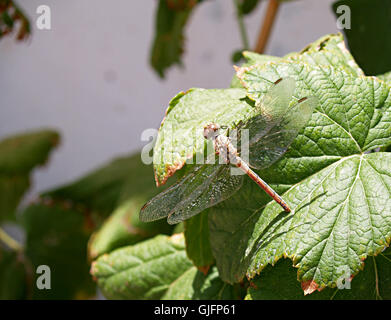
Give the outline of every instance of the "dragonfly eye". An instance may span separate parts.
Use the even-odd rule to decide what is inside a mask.
[[[217,136],[220,128],[217,124],[213,123],[210,124],[204,127],[204,132],[203,134],[205,139],[211,139]]]

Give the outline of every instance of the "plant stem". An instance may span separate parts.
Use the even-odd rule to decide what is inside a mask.
[[[240,6],[239,0],[234,0],[234,3],[236,7],[237,18],[239,26],[239,28],[244,50],[248,50],[249,48],[249,43],[246,29],[244,23],[243,14],[241,9]]]
[[[382,298],[380,294],[379,287],[379,283],[378,272],[375,258],[373,257],[372,256],[374,266],[375,274],[375,284],[376,296],[376,300],[380,299],[381,301],[382,299]]]
[[[10,236],[0,227],[0,240],[10,248],[16,251],[22,251],[23,249],[22,245]]]
[[[261,29],[259,33],[257,44],[254,51],[258,53],[263,53],[265,50],[266,45],[268,41],[274,21],[280,4],[279,0],[269,0],[269,3],[267,9]]]

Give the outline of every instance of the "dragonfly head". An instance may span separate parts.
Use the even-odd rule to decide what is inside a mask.
[[[204,132],[203,134],[205,139],[212,139],[216,137],[219,133],[220,126],[214,123],[212,123],[204,127]]]

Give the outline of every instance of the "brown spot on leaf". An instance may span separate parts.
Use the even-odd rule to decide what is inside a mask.
[[[97,273],[96,266],[96,261],[95,261],[93,262],[92,263],[90,269],[90,274],[91,274],[94,281],[97,281],[97,279],[95,275],[96,271]]]
[[[164,185],[167,181],[169,177],[173,176],[176,171],[179,170],[185,165],[186,161],[187,160],[183,160],[181,161],[175,161],[174,164],[170,165],[166,165],[165,173],[162,178],[159,179],[159,177],[156,171],[155,172],[155,178],[156,186],[158,187]],[[193,155],[192,154],[187,156],[187,159],[189,159],[193,157]]]
[[[256,64],[248,67],[243,67],[233,66],[236,72],[236,75],[240,81],[241,85],[246,88],[246,85],[243,79],[244,77],[244,73],[250,71],[256,67],[258,66]]]
[[[196,268],[206,276],[208,274],[210,267],[211,266],[199,266]]]
[[[278,80],[274,82],[275,85],[279,83],[284,79],[282,78],[278,79]]]
[[[301,283],[301,286],[304,292],[304,295],[310,294],[317,290],[320,291],[324,288],[319,288],[319,286],[316,282],[312,280],[308,280]]]
[[[92,213],[88,210],[87,210],[83,212],[84,218],[84,229],[87,233],[91,233],[95,228],[96,227],[95,222],[93,218]]]
[[[249,286],[254,289],[258,289],[258,288],[255,284],[254,282],[250,281]]]

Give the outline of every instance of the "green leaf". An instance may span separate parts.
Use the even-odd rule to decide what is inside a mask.
[[[277,62],[281,60],[283,58],[263,54],[259,54],[254,52],[248,51],[243,51],[242,54],[247,61],[247,62],[242,65],[242,67],[246,67],[257,64],[262,65],[269,62]],[[243,88],[242,84],[241,84],[239,79],[235,73],[231,81],[230,88]]]
[[[102,256],[92,263],[91,273],[97,281],[99,287],[107,299],[160,299],[174,282],[178,279],[187,271],[192,268],[192,264],[186,256],[184,239],[183,234],[177,234],[170,237],[160,235],[132,246],[121,248]]]
[[[255,184],[246,180],[242,189],[234,196],[225,202],[209,209],[210,241],[220,275],[224,281],[232,283],[241,281],[245,274],[251,278],[268,264],[274,264],[281,256],[291,257],[299,270],[299,278],[303,283],[306,294],[324,286],[335,286],[338,276],[337,267],[347,266],[352,274],[356,274],[362,266],[361,260],[384,249],[389,241],[389,229],[387,225],[390,213],[387,208],[391,197],[388,190],[390,165],[386,153],[365,154],[379,148],[384,148],[391,144],[391,105],[390,88],[385,82],[373,77],[365,77],[343,45],[342,37],[338,35],[322,38],[299,54],[291,54],[280,61],[238,68],[238,76],[247,92],[248,97],[258,104],[269,87],[278,79],[288,77],[296,80],[295,99],[307,96],[318,96],[319,104],[307,125],[299,134],[284,157],[266,170],[259,171],[260,176],[268,182],[279,194],[289,189],[284,198],[294,210],[294,214],[281,214],[281,208],[270,200]],[[187,96],[182,94],[174,99],[168,110],[166,119],[161,130],[166,130],[165,125],[171,114],[173,122],[185,114],[190,123],[184,128],[202,128],[199,118],[204,119],[205,112],[198,113],[201,104],[203,110],[210,110],[209,101],[195,104],[184,102],[181,109],[176,109],[177,103]],[[190,144],[186,142],[188,133],[173,135],[179,139],[170,144],[172,148]],[[340,220],[344,222],[342,231],[338,229],[336,233],[341,239],[337,246],[333,246],[333,225],[339,227]],[[362,231],[366,238],[346,236],[343,232],[347,227],[351,230]],[[363,217],[375,222],[373,240],[369,239],[366,229],[370,222]],[[318,249],[328,242],[332,244],[326,248],[325,257],[330,259],[323,261]],[[203,152],[204,146],[191,148],[187,158]],[[353,250],[357,257],[349,257],[348,261],[339,258],[348,250]],[[238,115],[228,126],[251,115],[251,108],[247,108],[247,115]],[[184,164],[185,158],[169,168],[179,169]],[[350,213],[351,219],[347,222],[341,218],[346,216],[345,210]],[[330,177],[325,186],[321,183],[323,175]],[[303,243],[301,238],[311,234],[311,238]],[[310,254],[305,256],[300,250],[305,247]],[[293,230],[289,229],[291,221],[296,221]],[[161,146],[156,146],[155,153],[160,152]],[[350,199],[344,207],[342,199]],[[357,176],[362,185],[357,187]],[[221,123],[219,119],[207,119]],[[316,232],[309,233],[312,226]],[[301,232],[300,236],[296,234],[296,229]],[[315,191],[317,198],[311,196]],[[316,191],[325,190],[324,194]],[[299,214],[302,210],[306,215]],[[245,101],[251,107],[251,102]]]
[[[274,56],[267,55],[249,51],[243,51],[242,54],[245,59],[246,59],[246,63],[243,64],[242,67],[248,67],[257,64],[257,65],[261,65],[265,64],[269,62],[278,62],[282,60],[282,58]],[[243,88],[236,74],[235,74],[232,79],[230,87],[233,88]]]
[[[242,50],[238,49],[240,50],[236,50],[232,53],[231,57],[231,61],[234,63],[237,63],[241,61],[243,58],[242,51],[244,50]]]
[[[15,210],[30,185],[30,173],[36,167],[44,164],[47,160],[50,152],[58,143],[59,139],[59,135],[53,131],[46,130],[17,135],[5,139],[0,142],[0,221],[12,218]]]
[[[252,13],[256,8],[260,0],[240,0],[239,5],[240,3],[239,9],[240,7],[241,12],[245,15]]]
[[[49,152],[58,144],[59,140],[58,132],[45,130],[43,131],[37,131],[13,136],[5,139],[0,142],[0,172],[3,174],[12,174],[29,173],[33,168],[46,162]]]
[[[298,136],[285,156],[270,168],[259,172],[262,177],[280,192],[292,187],[283,197],[294,210],[294,214],[283,214],[276,203],[267,203],[262,196],[254,196],[255,183],[245,185],[239,193],[224,203],[209,210],[212,248],[221,277],[226,281],[237,282],[245,276],[252,277],[268,264],[273,264],[283,256],[291,257],[299,270],[299,279],[307,283],[306,292],[310,293],[318,287],[333,286],[338,278],[337,267],[347,265],[352,275],[356,274],[362,266],[361,260],[382,250],[389,243],[390,229],[390,169],[391,165],[388,153],[363,153],[391,144],[390,117],[390,88],[383,82],[375,78],[354,76],[341,69],[324,66],[320,67],[299,62],[295,63],[281,62],[243,69],[238,73],[251,97],[257,101],[272,83],[281,77],[293,77],[296,81],[297,91],[296,96],[317,95],[320,103],[306,127]]]
[[[192,1],[188,0],[180,1],[180,3],[168,0],[160,0],[159,3],[156,15],[155,30],[155,36],[152,47],[151,53],[150,62],[155,71],[163,78],[167,69],[175,64],[181,65],[181,56],[184,50],[184,28],[194,8],[201,0]]]
[[[364,75],[364,73],[357,64],[350,52],[346,48],[342,34],[338,33],[339,34],[330,34],[322,37],[309,45],[300,52],[298,53],[292,53],[286,56],[285,59],[301,62],[305,62],[312,65],[316,65],[320,67],[325,66],[332,66],[340,68],[346,72],[353,75],[360,76]]]
[[[295,52],[287,54],[283,58],[256,53],[248,51],[242,52],[247,61],[242,67],[249,67],[255,65],[263,65],[270,62],[280,62],[284,60],[299,62],[303,62],[320,67],[327,66],[336,66],[353,75],[360,76],[365,74],[363,72],[359,67],[350,53],[346,48],[342,34],[338,33],[339,34],[330,34],[322,37],[309,45],[299,52]],[[237,76],[235,75],[231,83],[231,87],[239,88],[243,88]]]
[[[102,227],[93,235],[89,243],[89,257],[93,259],[120,246],[132,244],[160,233],[170,234],[173,228],[165,222],[159,221],[155,223],[148,224],[140,222],[138,215],[141,208],[145,202],[159,191],[154,183],[152,166],[142,163],[140,152],[136,154],[116,159],[75,182],[55,190],[46,192],[43,196],[55,203],[69,206],[74,210],[86,215],[90,222],[90,229],[94,231],[98,225]]]
[[[252,282],[252,286],[248,290],[246,300],[268,300],[275,299],[280,300],[284,299],[295,300],[321,299],[346,300],[391,299],[391,269],[390,248],[374,257],[371,257],[366,260],[363,271],[353,278],[351,282],[347,281],[349,274],[344,275],[340,280],[341,289],[335,288],[326,288],[319,292],[315,292],[310,295],[304,296],[300,283],[297,280],[296,270],[292,266],[292,262],[287,259],[278,262],[274,267],[269,266]]]
[[[185,93],[181,93],[172,99],[166,112],[166,116],[162,125],[159,130],[159,134],[154,149],[154,155],[153,159],[155,174],[155,179],[158,184],[164,184],[166,180],[184,165],[186,160],[190,159],[197,153],[203,154],[206,145],[206,141],[203,135],[204,126],[213,122],[232,127],[235,122],[248,117],[254,107],[246,102],[246,92],[242,89],[215,89],[211,90],[201,89],[192,89]]]
[[[119,158],[85,176],[78,180],[70,184],[48,192],[44,193],[43,197],[48,198],[57,203],[65,203],[76,209],[81,209],[85,211],[89,211],[95,224],[99,225],[103,219],[113,212],[114,210],[131,196],[137,198],[146,194],[153,195],[153,189],[152,167],[142,164],[140,152],[132,155]]]
[[[36,284],[36,278],[40,275],[35,273],[36,268],[40,265],[46,265],[50,267],[51,271],[51,290],[39,290],[34,284],[32,295],[33,299],[67,299],[86,298],[95,294],[95,287],[89,274],[89,266],[87,262],[87,243],[90,232],[86,225],[85,217],[78,212],[73,211],[61,205],[53,205],[35,204],[26,208],[22,216],[26,232],[26,256],[31,261],[34,278],[32,283]]]
[[[212,268],[206,276],[202,272],[198,271],[196,267],[191,267],[174,282],[172,283],[167,291],[161,299],[164,300],[230,300],[239,299],[240,297],[238,289],[222,281],[219,277],[216,266]]]
[[[381,80],[385,81],[388,85],[391,85],[391,71],[388,72],[384,74],[380,75],[376,76]]]
[[[201,271],[205,273],[214,262],[214,258],[212,253],[211,248],[209,237],[208,216],[207,210],[193,217],[185,222],[185,231],[184,233],[186,241],[186,249],[188,257],[192,260],[195,266]]]
[[[391,175],[390,169],[391,157],[388,153],[374,153],[348,157],[330,166],[297,185],[284,194],[284,198],[294,209],[294,215],[282,213],[277,204],[271,203],[263,210],[256,205],[269,201],[262,201],[262,195],[253,183],[242,188],[238,194],[222,204],[212,208],[210,214],[211,241],[221,277],[232,282],[238,282],[246,272],[249,278],[261,271],[267,264],[273,264],[283,256],[291,257],[299,271],[299,279],[311,286],[305,289],[315,289],[327,285],[334,285],[346,267],[353,276],[363,267],[363,260],[369,255],[374,255],[383,250],[389,243],[391,227],[390,221]],[[243,203],[254,203],[251,208],[243,209]]]
[[[265,54],[261,54],[254,52],[248,51],[244,51],[242,55],[246,58],[247,62],[244,66],[249,66],[254,65],[256,64],[261,65],[265,64],[269,62],[277,62],[281,61],[282,58],[274,56],[267,55]]]
[[[132,197],[117,208],[98,231],[92,235],[89,245],[89,255],[90,259],[94,259],[103,254],[111,251],[122,246],[131,245],[160,233],[167,234],[171,233],[173,227],[163,220],[158,221],[151,223],[143,223],[139,221],[139,212],[142,206],[147,201],[148,196]]]
[[[26,299],[28,291],[27,286],[27,274],[23,254],[19,252],[9,251],[3,250],[0,246],[0,300],[15,300]]]
[[[312,293],[315,289],[327,286],[335,286],[336,282],[346,267],[352,276],[359,272],[362,267],[362,261],[370,255],[375,255],[382,251],[389,244],[391,235],[391,173],[389,169],[391,165],[391,155],[387,153],[374,153],[366,155],[357,155],[346,158],[328,167],[297,185],[284,194],[284,199],[290,203],[295,211],[294,215],[281,215],[279,209],[272,203],[267,206],[255,226],[249,246],[254,253],[247,271],[247,276],[252,277],[267,264],[272,264],[283,255],[291,258],[299,269],[298,274],[300,280],[307,283],[304,289],[306,293]]]
[[[241,81],[237,78],[236,74],[232,79],[230,84],[230,88],[242,89],[243,87],[240,82]]]
[[[296,80],[296,97],[300,97],[312,95],[318,96],[320,104],[316,110],[306,128],[305,139],[302,134],[296,141],[302,145],[293,144],[291,149],[297,149],[295,157],[300,159],[304,156],[325,157],[334,157],[334,162],[339,157],[371,150],[378,147],[391,144],[391,129],[388,124],[391,120],[390,103],[391,105],[390,88],[383,82],[373,77],[356,77],[347,73],[342,69],[324,66],[320,68],[300,62],[295,63],[281,62],[282,63],[240,69],[238,73],[250,97],[258,102],[270,86],[271,81],[290,76]],[[301,157],[297,157],[300,152]]]
[[[40,131],[30,132],[13,136],[0,141],[0,173],[9,175],[16,174],[28,174],[35,166],[44,164],[47,160],[49,152],[59,143],[59,135],[54,131],[44,130]]]
[[[14,22],[10,15],[9,16],[8,12],[3,12],[1,15],[0,25],[2,23],[7,27],[11,29],[12,29],[12,28],[14,24]]]
[[[180,233],[184,232],[184,222],[182,222],[180,223],[175,225],[173,230],[172,233],[173,234]]]
[[[265,205],[270,201],[270,197],[264,192],[254,182],[249,179],[245,179],[243,186],[234,196],[212,208],[208,209],[211,248],[216,261],[220,276],[225,281],[231,283],[236,283],[242,281],[248,267],[251,256],[247,252],[250,239],[254,231],[254,227],[258,220],[260,212]],[[272,185],[273,189],[280,195],[290,187],[281,185]]]
[[[2,222],[5,220],[13,220],[15,211],[23,196],[29,187],[30,185],[30,181],[29,177],[25,175],[17,176],[6,176],[2,175],[0,178],[0,221]]]
[[[342,23],[346,23],[346,19],[351,20],[350,28],[344,28],[343,30],[346,35],[349,47],[353,55],[358,63],[367,75],[374,75],[386,72],[391,70],[391,61],[389,58],[391,54],[391,44],[388,40],[391,36],[391,17],[390,19],[391,4],[389,1],[379,0],[342,0],[336,1],[333,5],[333,11]],[[346,10],[342,10],[341,13],[337,13],[337,8],[344,5],[350,9],[351,16],[347,16]]]
[[[203,153],[205,146],[205,140],[202,134],[202,127],[211,122],[221,123],[232,127],[233,123],[248,119],[253,107],[243,97],[244,92],[237,89],[214,90],[196,89],[189,90],[186,94],[182,93],[173,98],[167,110],[167,114],[160,129],[154,151],[154,165],[156,180],[160,184],[164,183],[168,177],[183,166],[187,159],[191,159],[196,153]],[[355,63],[352,57],[345,47],[342,34],[324,36],[298,54],[291,54],[286,57],[286,65],[296,66],[296,78],[300,75],[300,68],[312,68],[320,77],[327,78],[327,74],[333,64],[338,65],[340,74],[348,72],[352,82],[356,80],[356,75],[362,75],[362,71]],[[247,78],[241,82],[247,88],[250,81],[259,82],[257,74],[252,81],[250,71],[257,70],[273,62],[285,62],[280,58],[258,54],[245,51],[244,55],[249,61],[240,69],[239,78],[245,71]],[[317,93],[302,89],[298,93],[299,98],[308,95]],[[257,100],[262,96],[264,90],[257,88],[258,92]],[[230,86],[239,87],[234,79]],[[251,91],[252,89],[248,89],[250,97],[254,98]],[[328,80],[330,86],[334,79]],[[372,81],[368,77],[366,81]]]

